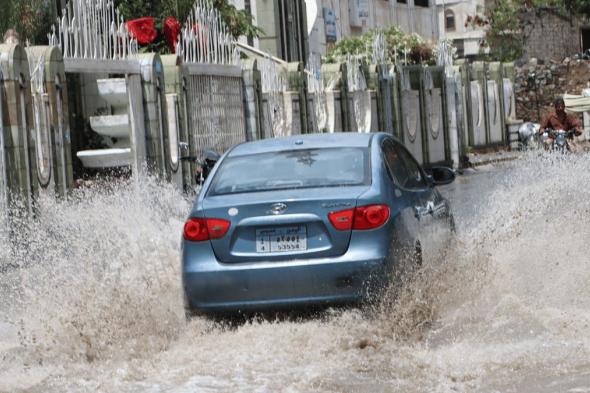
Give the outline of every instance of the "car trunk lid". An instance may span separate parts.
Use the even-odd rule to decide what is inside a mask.
[[[327,216],[331,212],[354,208],[358,197],[367,190],[368,186],[355,186],[351,187],[332,187],[246,193],[207,197],[202,201],[205,217],[226,219],[231,222],[230,229],[223,238],[210,241],[217,258],[222,262],[229,263],[290,260],[300,258],[315,258],[339,256],[347,251],[351,234],[350,230],[336,230]]]

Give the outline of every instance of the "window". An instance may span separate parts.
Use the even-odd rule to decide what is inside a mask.
[[[414,3],[415,6],[418,7],[429,7],[429,0],[415,0]]]
[[[455,16],[453,11],[451,10],[446,10],[445,13],[445,30],[448,31],[454,31],[456,30],[455,23]]]
[[[395,183],[401,186],[404,184],[408,176],[406,171],[400,160],[392,140],[388,139],[383,142],[382,148],[389,175]]]
[[[465,57],[464,42],[464,40],[460,39],[462,40],[453,40],[453,44],[455,47],[457,51],[457,53],[456,51],[457,57],[461,58]]]
[[[390,176],[393,177],[395,183],[403,188],[423,188],[427,187],[427,183],[423,175],[419,165],[407,151],[405,148],[389,139],[388,139],[383,143],[382,148],[383,152]]]
[[[307,33],[304,28],[304,23],[306,16],[304,0],[278,0],[276,3],[278,7],[278,11],[279,21],[278,25],[279,29],[278,34],[280,42],[280,56],[288,62],[303,61],[307,61],[307,50],[306,45],[307,37]]]
[[[226,158],[221,164],[211,186],[211,195],[218,195],[276,190],[363,185],[370,184],[369,154],[367,148],[325,148],[317,149],[293,150],[246,155]]]
[[[407,0],[397,0],[397,3],[407,4]]]
[[[396,151],[405,169],[407,176],[404,183],[400,185],[406,188],[426,188],[427,184],[426,180],[418,163],[402,145],[395,144]]]

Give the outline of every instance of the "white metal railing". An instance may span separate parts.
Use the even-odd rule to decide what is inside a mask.
[[[228,28],[222,19],[217,9],[215,9],[210,0],[196,0],[182,30],[177,44],[176,51],[177,55],[183,59],[185,63],[203,63],[233,65],[238,65],[240,60],[240,53]]]
[[[139,53],[137,41],[130,33],[123,18],[112,0],[70,0],[62,12],[62,16],[52,28],[52,32],[48,36],[50,45],[60,47],[64,58],[89,59],[126,59]]]

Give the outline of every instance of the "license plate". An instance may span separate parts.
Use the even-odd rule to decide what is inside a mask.
[[[286,252],[295,251],[303,251],[307,249],[306,226],[294,226],[292,227],[286,227],[267,229],[256,229],[256,251],[259,253]]]

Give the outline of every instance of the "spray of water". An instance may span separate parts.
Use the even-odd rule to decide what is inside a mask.
[[[0,247],[1,263],[17,263],[0,274],[1,307],[0,317],[0,391],[167,391],[240,392],[263,391],[304,392],[446,392],[457,391],[582,392],[590,390],[590,266],[587,255],[590,230],[590,158],[586,156],[559,157],[533,154],[490,174],[459,178],[451,192],[459,229],[456,241],[442,258],[427,259],[423,268],[394,287],[396,294],[369,310],[348,309],[327,311],[317,318],[256,320],[229,327],[202,318],[186,323],[182,316],[178,261],[179,233],[189,204],[171,188],[151,182],[138,186],[124,182],[113,185],[108,191],[98,187],[81,190],[68,202],[41,201],[41,217],[19,230],[10,251]]]
[[[356,132],[370,132],[371,128],[371,98],[370,93],[367,88],[367,82],[362,70],[362,60],[360,56],[353,56],[349,55],[347,58],[347,78],[348,90],[351,96],[352,102],[352,109],[354,117],[356,121]]]
[[[323,132],[326,130],[328,119],[328,113],[326,93],[326,86],[321,71],[321,57],[310,54],[305,71],[307,79],[307,84],[311,99],[311,104],[313,109],[312,114],[312,124],[314,132]]]
[[[285,75],[285,70],[281,69],[281,66],[275,62],[270,58],[264,58],[260,60],[262,92],[266,95],[268,116],[266,116],[267,128],[272,130],[272,134],[268,137],[278,137],[290,135],[291,124],[289,124],[287,113],[285,113],[288,108],[285,107],[286,99],[285,94],[288,89],[288,84]]]
[[[49,198],[39,201],[39,218],[18,220],[12,233],[2,238],[1,272],[2,309],[4,328],[16,334],[17,341],[11,343],[13,353],[19,353],[24,367],[31,362],[91,362],[123,356],[140,357],[166,348],[177,335],[182,324],[182,309],[178,300],[178,249],[181,227],[189,206],[171,186],[161,185],[154,181],[139,184],[123,181],[98,183],[77,191],[67,202],[57,202]],[[9,359],[0,360],[0,369],[11,373],[12,366],[19,366]]]

